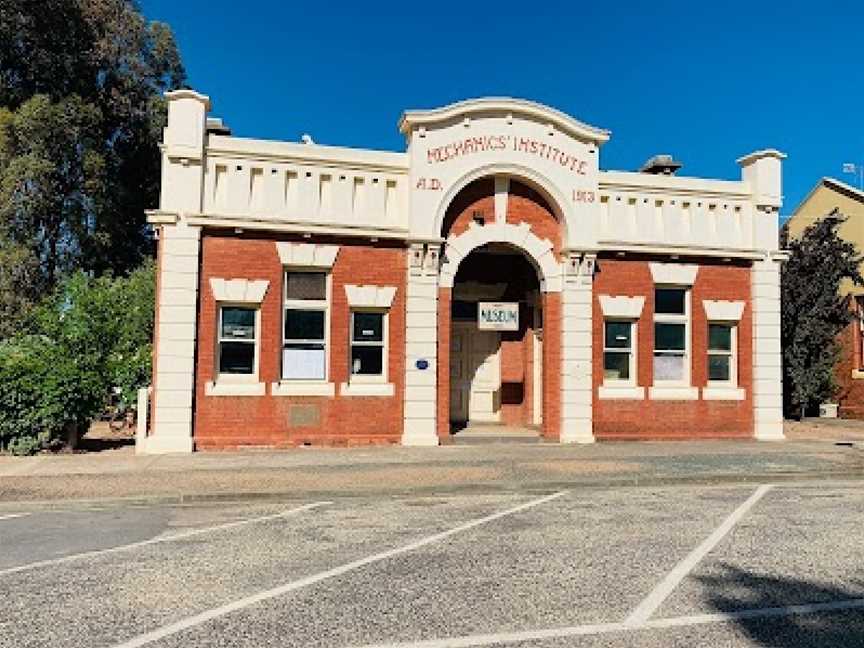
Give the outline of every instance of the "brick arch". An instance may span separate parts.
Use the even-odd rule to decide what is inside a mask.
[[[447,239],[439,277],[439,287],[452,289],[460,263],[473,251],[491,243],[501,243],[520,251],[525,255],[537,273],[542,292],[560,292],[562,270],[552,243],[547,239],[542,239],[532,232],[528,223],[524,222],[518,224],[495,222],[483,226],[471,221],[463,233],[451,236]]]
[[[494,217],[494,180],[496,176],[509,178],[511,185],[508,195],[508,221],[522,222],[516,210],[511,210],[510,199],[514,199],[514,204],[523,201],[532,203],[547,211],[551,217],[546,228],[541,228],[547,238],[553,238],[556,252],[560,250],[562,241],[567,241],[574,222],[572,207],[557,187],[546,178],[532,169],[518,165],[504,164],[493,164],[474,169],[455,182],[442,197],[436,212],[435,229],[445,239],[454,234],[462,233],[467,227],[471,210],[475,206],[486,215],[488,220]],[[550,236],[552,227],[556,230],[556,236]]]

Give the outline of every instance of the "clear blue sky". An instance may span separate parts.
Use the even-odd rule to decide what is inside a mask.
[[[826,174],[855,182],[840,173],[844,161],[864,162],[864,74],[864,2],[716,2],[708,8],[704,2],[396,2],[372,0],[364,2],[141,0],[146,17],[168,22],[176,34],[192,87],[211,96],[214,115],[221,116],[238,136],[295,140],[308,131],[318,143],[397,150],[405,149],[396,124],[402,109],[435,107],[464,98],[488,95],[523,97],[551,105],[586,122],[613,131],[601,154],[601,168],[633,170],[654,153],[670,153],[684,162],[683,175],[738,179],[737,156],[769,146],[786,151],[784,215],[790,212],[818,179]]]

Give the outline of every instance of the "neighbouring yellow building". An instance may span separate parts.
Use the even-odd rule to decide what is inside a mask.
[[[853,243],[864,252],[864,191],[833,178],[823,177],[796,208],[787,223],[790,240],[799,237],[806,228],[836,210],[846,218],[840,227],[839,234],[845,240]],[[839,388],[838,400],[841,416],[851,418],[864,418],[864,288],[845,281],[841,286],[841,294],[852,294],[857,317],[843,336],[843,352],[836,371]]]

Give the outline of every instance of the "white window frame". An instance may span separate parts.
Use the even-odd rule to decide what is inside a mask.
[[[654,328],[655,336],[652,352],[652,385],[659,388],[674,387],[691,387],[692,381],[692,286],[680,285],[669,285],[659,284],[655,286],[655,290],[684,290],[684,314],[668,314],[656,312],[656,298],[652,326],[659,323],[674,324],[684,324],[683,374],[681,379],[675,380],[657,380],[656,375],[656,358],[658,353],[671,353],[667,351],[658,351],[656,341],[656,325]]]
[[[216,368],[215,374],[217,382],[257,382],[258,378],[260,359],[261,322],[260,305],[256,304],[233,302],[220,302],[217,307],[216,338],[216,348],[215,352]],[[252,345],[254,350],[253,370],[250,374],[230,373],[222,373],[221,368],[221,346],[223,342],[238,342]],[[227,338],[222,338],[222,313],[225,308],[237,308],[254,311],[254,338],[250,342],[245,339]]]
[[[389,309],[353,307],[349,309],[348,353],[348,384],[388,384],[389,366]],[[352,369],[351,352],[354,345],[381,347],[382,351],[382,373],[377,375],[353,374]],[[372,313],[382,315],[382,342],[355,342],[353,338],[354,328],[354,313]]]
[[[279,382],[274,388],[274,393],[278,388],[285,387],[284,391],[290,391],[290,387],[297,387],[302,391],[305,386],[325,386],[330,385],[330,366],[332,291],[332,274],[328,268],[295,266],[283,267],[282,307],[279,358]],[[284,378],[284,355],[285,345],[290,343],[299,344],[318,344],[323,340],[286,340],[285,335],[286,314],[288,310],[315,311],[324,311],[324,377],[319,379],[305,378]],[[325,300],[316,300],[289,299],[287,294],[288,290],[288,276],[292,273],[312,273],[325,275]],[[323,391],[331,392],[331,388]]]
[[[708,388],[738,388],[738,323],[733,321],[708,320],[707,325],[708,328],[706,340],[706,362],[710,363],[710,356],[729,356],[729,379],[724,381],[712,380],[709,377],[706,382]],[[710,325],[722,325],[730,328],[730,351],[712,350],[710,347]],[[710,370],[708,364],[706,364],[706,377]]]
[[[637,337],[637,321],[630,319],[611,317],[604,317],[603,322],[603,372],[604,370],[603,383],[603,387],[636,387],[636,382],[637,358],[636,358],[638,346]],[[628,370],[629,378],[625,380],[619,379],[610,379],[605,377],[605,355],[607,352],[614,353],[622,353],[626,350],[621,347],[609,347],[606,343],[606,323],[619,323],[628,324],[630,329],[629,365]]]

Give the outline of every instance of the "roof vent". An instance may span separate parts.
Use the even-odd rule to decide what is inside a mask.
[[[659,175],[673,175],[682,167],[682,163],[674,160],[672,156],[667,154],[660,154],[652,157],[646,162],[642,166],[639,170],[641,173],[645,173]]]
[[[223,123],[222,119],[217,117],[208,117],[206,120],[206,132],[218,135],[231,136],[231,131],[229,127]]]

